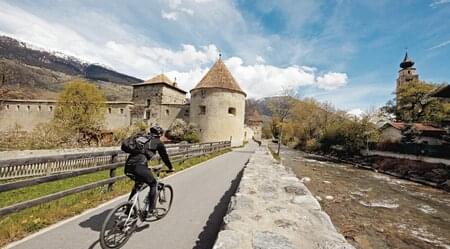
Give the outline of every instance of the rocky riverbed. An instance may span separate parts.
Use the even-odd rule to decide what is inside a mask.
[[[283,164],[293,169],[296,174],[306,185],[320,203],[325,212],[329,214],[334,224],[347,240],[357,248],[368,249],[401,248],[409,249],[450,248],[450,196],[448,192],[408,181],[402,180],[379,173],[355,168],[350,165],[308,159],[308,155],[301,152],[284,148],[282,154]]]

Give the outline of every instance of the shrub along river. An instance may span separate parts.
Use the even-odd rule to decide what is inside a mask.
[[[450,193],[446,191],[366,170],[356,168],[351,165],[321,161],[309,158],[307,154],[299,151],[283,148],[281,154],[285,166],[290,167],[305,184],[319,201],[322,207],[330,216],[337,229],[345,236],[347,240],[357,248],[368,249],[400,248],[415,249],[441,248],[450,249]]]

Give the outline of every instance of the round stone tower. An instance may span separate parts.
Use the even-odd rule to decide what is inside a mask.
[[[243,144],[244,136],[244,127],[245,103],[246,93],[242,90],[225,65],[220,57],[217,62],[212,67],[195,88],[190,91],[191,95],[190,112],[190,123],[197,125],[200,130],[201,138],[201,142],[209,142],[231,140],[232,146],[239,146]]]

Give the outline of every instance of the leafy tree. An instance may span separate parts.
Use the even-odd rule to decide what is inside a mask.
[[[181,119],[176,119],[172,124],[170,128],[166,134],[167,137],[172,140],[177,142],[182,141],[186,141],[190,143],[195,143],[200,141],[200,134],[198,130],[194,125],[190,125]]]
[[[66,85],[63,91],[59,96],[57,105],[55,110],[54,121],[55,125],[70,132],[74,132],[82,136],[99,135],[105,116],[105,102],[106,100],[101,91],[97,89],[95,85],[91,84],[82,80],[74,80]]]
[[[431,123],[437,125],[441,125],[442,121],[450,119],[450,103],[444,103],[438,99],[429,97],[428,94],[438,86],[422,81],[412,81],[410,82],[402,83],[397,90],[397,95],[395,99],[389,101],[383,109],[384,111],[395,115],[397,119],[406,122],[420,122]]]

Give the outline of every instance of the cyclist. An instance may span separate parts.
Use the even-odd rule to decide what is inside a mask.
[[[129,196],[129,200],[133,197],[137,190],[139,181],[148,184],[149,189],[148,197],[149,207],[147,211],[148,214],[152,213],[155,208],[156,204],[156,194],[157,190],[156,181],[151,171],[148,167],[147,163],[157,152],[164,163],[169,169],[169,172],[173,172],[174,170],[164,145],[160,139],[164,132],[162,128],[158,126],[150,127],[150,132],[147,136],[151,139],[145,144],[143,153],[135,154],[130,154],[125,164],[125,173],[134,175],[135,179],[135,184]]]

